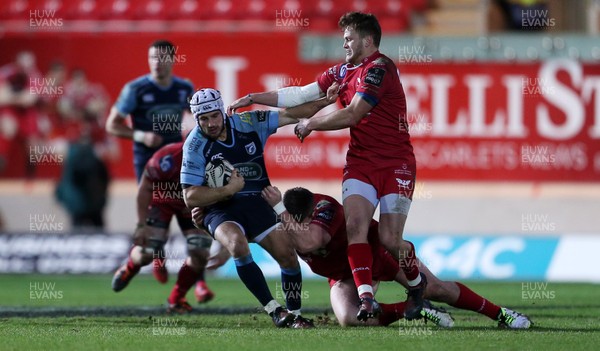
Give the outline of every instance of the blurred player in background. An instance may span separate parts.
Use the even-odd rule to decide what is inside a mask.
[[[220,93],[213,89],[201,89],[195,93],[190,102],[191,109],[198,124],[186,139],[181,174],[181,182],[186,203],[190,208],[197,207],[205,208],[204,223],[212,236],[224,246],[233,257],[239,277],[268,313],[277,327],[307,328],[314,327],[313,322],[303,318],[300,313],[302,276],[296,254],[284,231],[277,230],[277,215],[270,206],[260,195],[262,190],[269,182],[263,154],[266,140],[279,127],[297,122],[298,118],[306,118],[314,115],[317,111],[335,101],[337,94],[330,100],[322,99],[294,108],[278,111],[251,111],[227,117]],[[272,255],[281,268],[282,289],[286,297],[286,310],[273,297],[258,265],[254,262],[248,244],[249,240],[257,243]],[[206,186],[206,165],[217,159],[226,160],[236,166],[227,185],[213,188]]]
[[[185,298],[186,294],[196,281],[202,288],[201,294],[196,296],[199,302],[206,302],[212,299],[214,295],[207,286],[204,280],[204,272],[212,240],[206,231],[195,227],[192,221],[192,216],[184,201],[179,181],[182,158],[182,151],[183,141],[165,146],[155,153],[146,165],[138,190],[137,201],[138,227],[134,236],[134,245],[131,249],[127,263],[118,269],[113,278],[112,287],[115,292],[123,290],[142,267],[151,263],[156,251],[163,248],[168,239],[168,230],[172,217],[175,216],[187,242],[188,256],[180,269],[176,283],[168,299],[168,311],[179,313],[191,311],[191,307]]]
[[[4,167],[0,168],[0,172],[8,172],[17,167],[25,167],[25,174],[28,179],[34,178],[36,171],[36,163],[30,161],[30,149],[43,143],[44,139],[50,128],[50,123],[41,112],[39,107],[44,91],[43,87],[44,81],[43,76],[37,68],[35,55],[28,51],[22,51],[17,54],[15,62],[0,67],[0,167],[4,162]]]
[[[348,245],[347,240],[343,206],[330,196],[319,194],[315,194],[304,188],[298,187],[289,190],[284,194],[283,201],[286,211],[281,215],[283,226],[289,235],[299,255],[311,268],[317,274],[327,277],[331,288],[330,297],[332,308],[340,324],[344,326],[362,324],[355,317],[361,303],[353,282],[351,269],[347,259],[346,250]],[[466,286],[458,282],[441,281],[421,262],[415,257],[416,262],[429,281],[424,293],[424,297],[433,301],[443,302],[457,308],[469,310],[482,314],[498,322],[500,326],[516,329],[530,328],[531,322],[526,316],[495,304],[477,294]],[[408,288],[406,278],[398,263],[379,241],[377,221],[371,220],[368,237],[373,256],[373,275],[375,291],[379,281],[395,281]],[[392,304],[380,304],[382,311],[377,320],[367,320],[366,325],[388,325],[402,317],[405,306],[404,302]],[[444,310],[433,307],[426,300],[421,315],[441,326],[450,327],[453,323],[452,319]],[[280,191],[275,187],[268,186],[262,192],[263,196],[271,206],[275,206],[282,201]]]
[[[182,141],[182,129],[181,125],[185,112],[189,110],[187,99],[193,92],[193,85],[188,81],[173,75],[173,66],[175,59],[175,47],[170,41],[159,40],[152,43],[148,50],[148,62],[150,73],[127,83],[123,88],[118,99],[110,111],[106,124],[106,129],[109,133],[119,137],[133,140],[134,166],[137,181],[140,181],[145,164],[156,151],[163,145]],[[158,248],[157,255],[155,260],[153,273],[159,282],[166,283],[168,276],[165,267],[164,252]],[[126,124],[127,115],[131,118],[131,127]]]
[[[66,140],[67,146],[67,155],[55,194],[58,200],[65,208],[71,217],[73,229],[102,231],[104,227],[104,218],[103,214],[108,198],[108,189],[110,178],[106,161],[117,158],[118,152],[114,137],[108,136],[104,128],[104,121],[108,104],[108,96],[102,85],[89,82],[83,69],[74,69],[71,74],[71,78],[65,85],[63,94],[48,109],[55,112],[56,138]],[[54,68],[55,76],[60,75],[60,66]],[[60,82],[58,78],[52,82]]]
[[[251,94],[233,103],[229,109],[235,109],[255,102],[268,105],[293,106],[322,96],[333,83],[338,83],[340,100],[344,108],[329,114],[300,121],[296,127],[297,136],[302,140],[314,130],[335,130],[350,128],[351,138],[344,171],[342,189],[348,239],[348,258],[361,303],[357,318],[362,321],[375,317],[381,310],[373,296],[372,281],[372,253],[367,239],[369,227],[376,208],[380,204],[379,238],[382,244],[398,261],[408,281],[408,294],[405,318],[409,320],[419,317],[423,303],[422,296],[427,283],[424,275],[420,274],[418,266],[414,265],[415,251],[413,244],[403,239],[403,231],[411,203],[416,175],[416,163],[410,139],[406,117],[406,101],[398,70],[392,60],[378,51],[381,38],[381,28],[375,16],[353,11],[342,16],[338,24],[344,32],[344,47],[346,54],[346,63],[335,65],[323,73],[316,82],[303,87],[290,87],[267,93]]]

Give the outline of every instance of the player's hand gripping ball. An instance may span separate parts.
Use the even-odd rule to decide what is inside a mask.
[[[231,177],[234,167],[230,162],[224,159],[215,159],[208,163],[205,169],[205,177],[207,186],[212,188],[221,187],[227,185]]]

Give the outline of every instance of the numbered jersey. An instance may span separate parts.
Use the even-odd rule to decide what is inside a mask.
[[[350,128],[351,138],[346,160],[347,166],[364,165],[366,169],[395,167],[402,163],[414,163],[414,155],[408,131],[408,124],[406,112],[406,101],[398,70],[391,59],[377,51],[356,66],[346,63],[331,67],[320,76],[317,81],[322,92],[326,92],[328,87],[334,82],[338,82],[341,86],[340,93],[340,102],[345,107],[350,104],[356,94],[373,107],[367,115],[355,126]]]
[[[225,126],[227,133],[227,141],[212,140],[203,135],[198,127],[193,130],[185,141],[183,152],[183,160],[181,172],[181,183],[190,186],[206,185],[205,178],[205,169],[208,162],[215,159],[224,159],[230,162],[245,179],[245,187],[233,197],[255,194],[260,194],[263,188],[270,184],[267,173],[263,154],[266,141],[269,136],[277,131],[278,123],[278,111],[252,111],[239,114],[235,114],[225,120]]]

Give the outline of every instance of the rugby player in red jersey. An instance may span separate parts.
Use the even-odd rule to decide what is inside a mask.
[[[381,38],[381,28],[375,16],[358,12],[350,12],[341,17],[338,24],[344,32],[345,63],[335,65],[323,73],[316,82],[303,87],[289,87],[266,93],[251,94],[234,102],[229,109],[241,107],[252,103],[273,104],[280,106],[299,104],[329,93],[332,86],[338,87],[339,99],[344,108],[331,113],[299,121],[295,130],[299,139],[303,140],[314,130],[335,130],[350,128],[351,138],[343,175],[343,202],[348,240],[348,258],[361,303],[357,318],[362,321],[375,317],[380,311],[380,307],[373,297],[372,278],[372,253],[367,238],[370,224],[376,208],[380,204],[379,236],[381,244],[397,259],[408,282],[408,297],[404,317],[409,320],[419,318],[423,303],[423,293],[427,284],[426,276],[421,274],[415,262],[415,250],[412,243],[403,239],[403,231],[411,203],[416,175],[416,163],[409,135],[406,114],[406,101],[398,70],[393,61],[378,50]]]
[[[209,289],[204,280],[204,271],[207,263],[208,251],[213,240],[205,230],[196,228],[192,220],[191,212],[185,204],[179,179],[182,160],[182,153],[183,141],[166,145],[157,151],[149,160],[144,169],[138,190],[137,201],[138,227],[134,235],[134,245],[131,250],[126,264],[118,269],[113,278],[112,287],[115,292],[123,290],[142,267],[152,262],[156,254],[161,251],[168,239],[168,231],[172,216],[176,217],[180,228],[187,241],[188,256],[181,266],[176,283],[168,299],[168,312],[184,313],[192,309],[185,297],[190,288],[198,281],[196,288],[196,297],[199,302],[206,302],[214,297],[213,292]]]
[[[304,188],[299,187],[287,190],[282,200],[286,210],[281,216],[283,225],[290,237],[298,254],[309,266],[314,273],[328,278],[331,289],[330,294],[331,304],[335,315],[342,326],[362,324],[355,317],[359,307],[359,298],[353,283],[351,268],[346,257],[347,240],[343,206],[332,197],[321,194],[315,194]],[[440,280],[421,262],[415,257],[416,263],[429,282],[424,293],[424,298],[438,302],[443,302],[457,308],[473,311],[484,315],[498,322],[500,326],[516,329],[527,329],[532,324],[528,317],[505,307],[501,307],[480,296],[461,283]],[[368,239],[373,257],[372,269],[375,291],[379,281],[395,281],[408,288],[407,280],[398,263],[379,241],[377,221],[372,220],[369,226]],[[405,302],[391,304],[380,304],[382,312],[377,319],[368,320],[366,325],[387,325],[402,318]],[[450,327],[454,322],[445,311],[431,306],[425,299],[425,305],[421,312],[422,316],[441,326]],[[269,186],[263,190],[262,195],[272,207],[276,207],[281,201],[281,192],[275,187]]]

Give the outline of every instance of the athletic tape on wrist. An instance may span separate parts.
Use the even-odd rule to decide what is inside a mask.
[[[140,143],[143,143],[145,134],[145,132],[140,130],[134,130],[133,135],[133,140]]]
[[[278,214],[276,215],[281,215],[282,213],[286,211],[286,209],[282,201],[281,201],[274,206],[273,207],[274,211]]]

